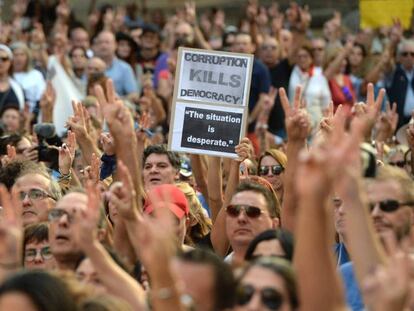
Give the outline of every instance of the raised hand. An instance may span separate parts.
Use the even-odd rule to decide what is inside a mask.
[[[235,148],[236,154],[237,152],[238,158],[236,159],[238,162],[242,162],[247,159],[252,157],[253,155],[253,148],[250,140],[246,137],[245,136]]]
[[[157,260],[167,260],[175,254],[177,247],[177,242],[175,230],[176,222],[172,213],[167,207],[171,199],[168,193],[162,193],[160,198],[153,192],[148,192],[149,198],[154,206],[153,217],[145,214],[139,217],[139,225],[137,225],[138,233],[137,237],[139,242],[140,248],[145,251],[140,252],[140,258],[143,264],[150,273],[158,268]]]
[[[381,106],[385,95],[385,89],[381,89],[376,99],[375,96],[373,83],[369,83],[367,87],[367,99],[365,105],[359,104],[355,106],[356,113],[355,118],[360,118],[365,124],[365,137],[370,137],[371,132],[379,115],[381,110]]]
[[[100,179],[100,173],[101,161],[99,157],[94,153],[92,155],[91,161],[91,165],[85,168],[84,172],[86,180],[88,180],[94,184],[98,184]]]
[[[0,269],[9,269],[21,267],[22,259],[23,228],[22,226],[20,205],[17,198],[17,193],[10,194],[4,185],[0,184],[1,215],[0,222]]]
[[[300,158],[300,164],[297,171],[296,180],[297,189],[299,193],[305,195],[315,193],[328,194],[334,181],[345,172],[345,170],[351,169],[360,173],[360,158],[359,145],[362,140],[364,128],[364,124],[361,120],[357,120],[352,123],[350,133],[345,133],[345,122],[346,116],[343,114],[337,117],[333,123],[333,128],[332,132],[324,143],[314,145],[310,152],[302,151]]]
[[[75,157],[76,145],[76,137],[75,133],[69,130],[68,132],[67,143],[65,143],[60,147],[59,148],[59,170],[61,174],[65,175],[69,174]]]
[[[45,122],[48,121],[52,121],[53,117],[53,110],[56,98],[56,94],[52,84],[51,81],[47,81],[46,89],[45,90],[40,100],[39,105],[42,112],[42,117]]]
[[[100,141],[105,155],[111,156],[115,154],[115,146],[113,138],[110,133],[101,133],[100,137]]]
[[[116,95],[114,86],[112,80],[109,79],[106,83],[106,95],[100,85],[95,85],[95,93],[102,110],[104,117],[108,124],[110,130],[113,137],[122,136],[126,137],[133,134],[133,124],[131,115],[127,108],[123,104],[122,100],[118,99]]]
[[[376,127],[376,140],[385,141],[393,136],[397,128],[398,122],[397,104],[393,102],[392,109],[389,102],[387,102],[386,107],[386,111],[381,113],[377,120]]]
[[[136,219],[138,216],[137,212],[138,212],[137,206],[136,193],[133,186],[132,179],[130,175],[126,166],[120,161],[118,161],[117,168],[117,176],[119,181],[114,183],[110,188],[109,197],[109,202],[115,206],[119,215],[126,220],[132,219]]]
[[[390,256],[387,264],[383,266],[377,267],[375,271],[370,275],[365,278],[361,287],[365,302],[370,310],[405,310],[409,302],[411,284],[410,284],[412,272],[412,263],[409,252],[409,247],[404,247],[407,249],[398,248],[394,236],[390,236],[383,240]]]
[[[195,24],[197,19],[196,12],[196,6],[194,1],[189,1],[185,2],[185,19],[190,25],[194,25]]]
[[[1,159],[1,163],[3,167],[8,164],[14,160],[15,160],[16,156],[16,150],[14,146],[8,145],[7,146],[7,155],[3,156]]]
[[[85,188],[88,198],[87,205],[77,213],[75,215],[74,230],[76,243],[84,250],[88,249],[97,240],[97,227],[100,215],[100,209],[101,203],[99,186],[95,185],[92,181],[87,181]]]
[[[145,146],[145,142],[147,138],[147,134],[150,128],[150,125],[151,121],[149,116],[148,113],[144,112],[143,112],[140,117],[139,120],[139,126],[135,129],[135,133],[137,138],[138,143],[144,144]]]
[[[279,89],[279,94],[281,102],[285,115],[285,123],[288,139],[290,141],[302,141],[306,139],[309,135],[311,130],[311,125],[309,117],[305,109],[301,105],[301,86],[297,87],[295,93],[295,97],[292,106],[290,104],[286,93],[283,87]]]
[[[77,137],[83,137],[87,136],[88,133],[87,128],[87,122],[82,105],[80,102],[72,101],[72,105],[74,113],[74,116],[70,117],[68,121],[67,122],[67,127],[71,127],[69,128],[75,133]]]

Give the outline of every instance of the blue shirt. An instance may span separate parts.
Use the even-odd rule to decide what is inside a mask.
[[[111,65],[107,68],[106,72],[106,76],[112,79],[115,87],[116,93],[120,96],[124,96],[128,95],[132,93],[138,93],[137,84],[133,71],[130,65],[124,61],[117,58],[114,58]]]
[[[354,274],[354,271],[352,262],[344,263],[340,268],[340,272],[342,276],[343,282],[345,288],[346,300],[349,307],[354,311],[360,311],[364,310],[364,305],[358,284]]]
[[[334,247],[335,254],[337,259],[337,265],[338,267],[350,261],[348,253],[344,243],[336,243]]]

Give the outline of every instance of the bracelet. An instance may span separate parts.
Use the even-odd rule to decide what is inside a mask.
[[[60,173],[60,177],[59,179],[63,180],[67,180],[71,179],[72,175],[72,171],[70,170],[69,169],[69,173],[65,174]]]

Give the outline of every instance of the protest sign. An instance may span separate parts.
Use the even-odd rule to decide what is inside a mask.
[[[253,59],[252,55],[184,48],[179,49],[170,126],[169,149],[174,151],[230,157],[236,157],[235,147],[243,136],[245,132],[248,109],[248,102]]]
[[[410,25],[413,7],[414,7],[413,0],[360,0],[359,4],[360,12],[360,26],[362,29],[367,28],[375,28],[383,26],[389,26],[393,25],[393,20],[398,19],[404,28],[404,29],[408,29]]]
[[[223,104],[246,105],[248,100],[248,86],[249,76],[246,76],[250,58],[247,56],[225,54],[209,51],[183,50],[179,56],[181,65],[179,75],[177,98],[180,100],[192,100],[217,104]]]
[[[175,114],[174,126],[172,130],[172,149],[176,151],[204,154],[225,156],[228,157],[234,155],[234,148],[238,143],[243,130],[244,116],[244,108],[233,108],[231,113],[227,107],[224,107],[200,104],[178,103],[176,107]]]

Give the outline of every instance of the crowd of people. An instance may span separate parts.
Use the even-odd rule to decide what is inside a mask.
[[[230,23],[222,9],[214,8],[198,12],[192,1],[172,12],[139,9],[135,4],[120,6],[113,1],[98,8],[91,5],[87,21],[79,22],[68,1],[14,0],[9,20],[0,25],[0,311],[151,310],[247,311],[344,310],[404,311],[414,309],[414,237],[414,163],[411,158],[414,148],[414,40],[398,21],[378,29],[360,29],[356,34],[345,27],[338,11],[323,24],[323,30],[313,29],[310,8],[292,2],[287,8],[274,3],[267,7],[254,0],[247,1],[237,22]],[[223,158],[197,154],[179,154],[167,148],[178,52],[180,47],[254,54],[246,133],[234,150],[236,158]],[[62,131],[57,120],[70,110]],[[71,89],[80,98],[67,98]]]

